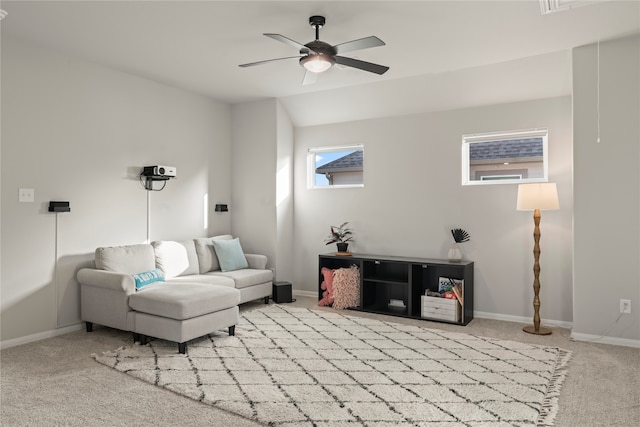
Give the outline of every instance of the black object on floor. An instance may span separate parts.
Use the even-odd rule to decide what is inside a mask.
[[[292,284],[289,282],[285,282],[281,281],[279,282],[274,282],[272,288],[272,298],[275,303],[290,303],[294,301],[292,297]]]

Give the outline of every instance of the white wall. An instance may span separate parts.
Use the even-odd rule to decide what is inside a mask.
[[[541,312],[543,319],[568,324],[572,319],[572,152],[571,97],[549,99],[434,113],[430,113],[318,126],[295,128],[295,218],[296,252],[294,260],[296,289],[317,291],[317,254],[336,250],[323,244],[330,225],[338,225],[347,220],[355,230],[355,243],[349,246],[351,251],[376,254],[444,258],[452,241],[450,229],[461,226],[471,234],[471,241],[461,245],[464,257],[475,262],[475,310],[497,318],[533,317],[533,227],[532,212],[516,211],[517,185],[461,186],[461,138],[463,134],[545,127],[549,129],[549,178],[558,185],[561,210],[543,213],[541,225]],[[365,156],[364,188],[306,189],[306,156],[308,148],[320,146],[364,144]]]
[[[288,113],[278,100],[277,109],[277,154],[276,177],[276,201],[277,223],[277,257],[275,265],[276,281],[293,281],[293,255],[295,253],[294,246],[298,243],[294,240],[293,229],[294,211],[293,192],[294,129],[290,119]]]
[[[177,167],[178,179],[169,181],[163,191],[151,193],[151,240],[198,237],[230,231],[230,219],[205,213],[204,194],[213,203],[230,199],[230,107],[210,99],[28,45],[2,36],[2,164],[1,337],[2,342],[49,331],[79,322],[79,293],[74,274],[80,267],[91,264],[95,247],[143,242],[147,236],[147,192],[141,188],[136,176],[144,165],[163,164]],[[72,212],[58,215],[46,212],[50,200],[70,200]],[[18,203],[18,188],[35,188],[35,203]],[[204,229],[205,215],[210,218],[209,229]]]
[[[597,45],[590,45],[575,49],[573,53],[575,204],[574,235],[574,324],[573,335],[579,339],[596,339],[602,335],[627,340],[635,340],[636,347],[640,341],[640,168],[640,38],[636,37],[600,43],[600,143],[596,142],[598,136]],[[619,315],[619,299],[631,299],[633,314]]]
[[[2,37],[2,151],[0,329],[2,342],[78,323],[77,269],[90,263],[94,247],[142,242],[146,237],[146,194],[135,177],[143,164],[177,165],[179,178],[168,183],[164,191],[151,193],[151,239],[183,238],[232,232],[244,237],[245,250],[268,254],[280,280],[291,280],[296,289],[316,292],[317,254],[333,250],[323,244],[329,225],[350,221],[358,239],[350,249],[360,252],[444,258],[451,241],[449,228],[461,227],[470,232],[473,240],[461,246],[466,258],[476,261],[476,313],[512,320],[532,316],[532,222],[530,213],[515,211],[516,185],[460,187],[460,138],[462,134],[540,127],[549,127],[550,180],[558,183],[561,210],[543,213],[541,246],[542,318],[560,323],[574,323],[574,336],[598,336],[604,333],[636,342],[640,337],[640,243],[640,174],[637,167],[640,158],[638,37],[601,45],[601,144],[592,144],[595,128],[595,45],[574,50],[574,127],[569,97],[300,128],[293,130],[288,114],[276,99],[230,108],[222,103]],[[306,151],[310,146],[365,144],[365,188],[306,190]],[[72,213],[54,215],[45,211],[50,200],[70,200]],[[18,188],[35,188],[36,203],[17,203]],[[634,314],[617,319],[619,298],[631,298]],[[206,193],[210,204],[229,202],[231,213],[214,213],[203,205]],[[575,277],[572,271],[573,185],[575,189]],[[572,157],[577,167],[572,181]]]
[[[232,234],[240,237],[243,250],[248,253],[259,253],[268,256],[268,266],[273,268],[276,258],[277,229],[276,224],[276,187],[275,168],[277,156],[277,102],[274,98],[264,101],[236,105],[232,106],[232,195],[230,209],[232,216]]]
[[[232,109],[232,131],[233,135],[232,156],[232,233],[240,237],[244,251],[248,253],[258,253],[267,255],[269,268],[275,269],[279,280],[290,280],[293,238],[292,234],[293,214],[292,174],[293,166],[293,127],[286,111],[276,99],[271,99],[263,101],[234,105]]]

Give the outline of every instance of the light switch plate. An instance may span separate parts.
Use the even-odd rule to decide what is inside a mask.
[[[34,189],[30,188],[20,188],[19,191],[19,202],[34,202]]]

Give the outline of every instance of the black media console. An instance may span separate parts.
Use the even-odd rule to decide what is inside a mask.
[[[360,272],[360,306],[352,309],[362,311],[465,325],[473,319],[473,297],[474,263],[469,261],[451,262],[446,260],[355,254],[343,256],[331,253],[319,255],[319,265],[318,300],[322,299],[322,289],[320,288],[323,278],[321,271],[323,267],[334,269],[356,265]],[[440,282],[457,283],[460,291],[460,300],[425,296],[427,291],[439,291]]]

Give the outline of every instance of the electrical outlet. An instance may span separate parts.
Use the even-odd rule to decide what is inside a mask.
[[[627,314],[631,314],[631,300],[625,299],[620,299],[620,313]]]
[[[20,188],[19,191],[19,202],[34,202],[34,189],[30,188]]]

